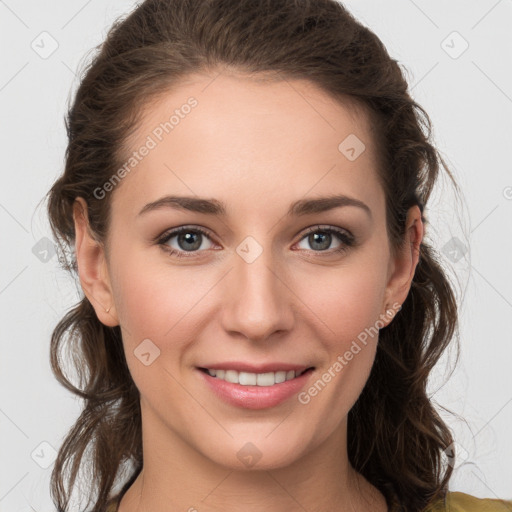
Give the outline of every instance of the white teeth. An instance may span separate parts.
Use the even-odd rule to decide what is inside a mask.
[[[301,375],[305,370],[296,372],[292,370],[288,371],[283,371],[260,373],[239,372],[235,370],[213,370],[207,369],[208,373],[212,376],[228,382],[243,385],[271,386],[275,384],[285,382]]]
[[[285,381],[286,381],[287,376],[287,372],[285,371],[279,371],[275,373],[275,383],[281,383]]]
[[[257,375],[253,373],[244,372],[240,372],[238,376],[238,383],[242,385],[257,385],[257,381],[261,379],[259,378],[263,376],[261,375]]]
[[[228,382],[235,383],[239,383],[239,375],[237,371],[233,370],[226,370],[224,380],[226,380]]]

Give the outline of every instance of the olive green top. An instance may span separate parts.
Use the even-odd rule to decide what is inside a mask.
[[[488,499],[482,499],[460,492],[448,492],[445,500],[441,500],[437,502],[428,509],[428,512],[512,512],[512,500]],[[115,497],[110,503],[106,512],[117,512],[118,503],[120,497]],[[390,512],[396,509],[393,506]]]
[[[507,512],[512,512],[512,500],[490,499],[482,499],[460,492],[448,492],[446,500],[446,504],[443,500],[431,506],[428,510],[428,512]]]

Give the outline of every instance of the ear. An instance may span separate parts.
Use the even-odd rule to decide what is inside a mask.
[[[83,291],[95,310],[98,319],[106,326],[113,327],[119,324],[113,298],[103,244],[97,241],[93,235],[89,225],[87,203],[83,198],[77,197],[73,205],[73,214],[75,229],[75,253],[80,281]]]
[[[388,325],[403,303],[407,298],[419,259],[420,253],[420,245],[423,239],[424,233],[424,228],[421,211],[416,204],[408,210],[406,221],[405,238],[403,246],[398,251],[395,255],[391,257],[388,269],[388,278],[383,305],[383,309],[388,311],[381,316],[384,321],[384,326]]]

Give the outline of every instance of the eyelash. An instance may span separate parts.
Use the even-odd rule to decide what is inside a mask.
[[[317,253],[325,253],[329,255],[343,253],[347,251],[352,247],[356,245],[356,240],[354,236],[343,230],[331,227],[324,227],[319,224],[308,229],[299,241],[299,242],[306,238],[310,234],[319,232],[333,234],[338,237],[341,243],[340,247],[332,250],[316,251],[311,251]],[[199,251],[185,251],[178,251],[166,245],[170,239],[183,233],[200,233],[211,240],[209,233],[200,227],[183,226],[167,232],[157,238],[155,242],[163,248],[168,254],[180,258],[185,257],[193,257],[194,253],[201,252]]]

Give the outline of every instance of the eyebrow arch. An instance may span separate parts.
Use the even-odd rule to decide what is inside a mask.
[[[164,196],[156,201],[146,204],[139,213],[138,216],[147,212],[167,207],[205,214],[225,217],[227,212],[226,204],[214,199],[207,199],[190,196]],[[371,219],[372,215],[370,208],[363,202],[357,199],[344,195],[335,195],[333,196],[299,200],[291,204],[286,216],[301,216],[316,213],[324,212],[335,208],[347,206],[353,206],[363,209]]]

